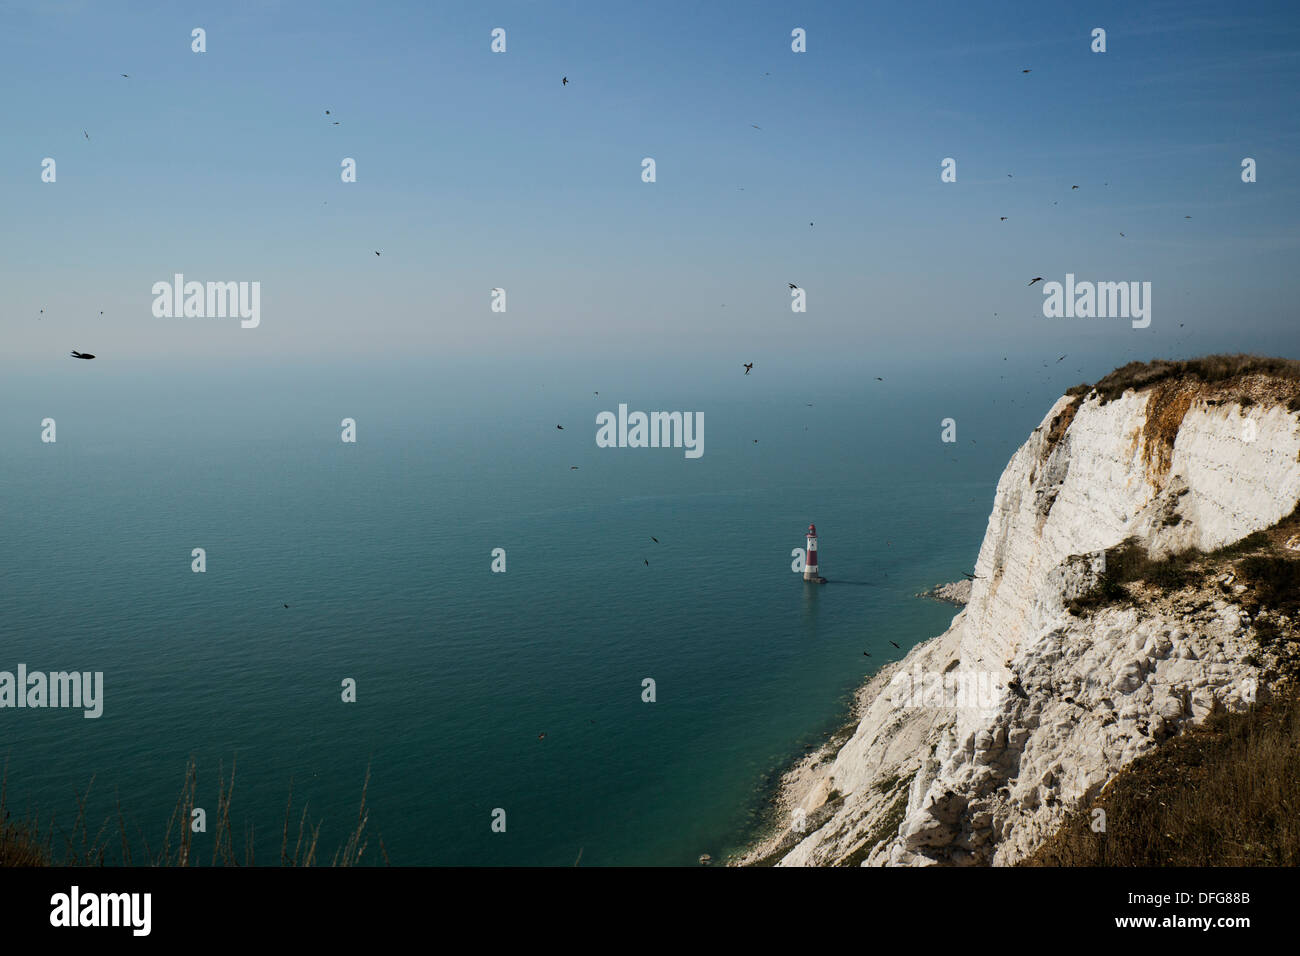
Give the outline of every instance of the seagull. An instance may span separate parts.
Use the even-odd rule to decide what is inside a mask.
[[[879,381],[883,381],[883,378],[881,377],[876,377],[876,380]]]
[[[86,353],[81,353],[73,349],[70,354],[73,358],[90,360],[96,357],[94,354]]]
[[[895,648],[900,649],[901,649],[899,645],[891,640],[888,642],[891,643]]]
[[[1043,277],[1036,277],[1027,284],[1030,286],[1039,281],[1042,281]]]
[[[125,74],[121,74],[119,75],[125,78],[130,78],[129,75]]]
[[[799,288],[795,284],[791,283],[788,283],[788,285],[791,290],[795,290]]]
[[[1071,189],[1077,189],[1080,187],[1077,185],[1072,185]]]
[[[567,76],[562,77],[562,86],[567,84]]]
[[[753,366],[753,362],[744,364],[745,372],[743,374],[748,375]]]
[[[563,430],[563,426],[557,424],[556,427],[559,430]]]

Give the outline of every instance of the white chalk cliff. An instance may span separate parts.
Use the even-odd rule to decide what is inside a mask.
[[[840,748],[809,760],[788,775],[782,814],[787,824],[748,860],[764,854],[784,865],[1006,865],[1023,859],[1060,826],[1069,812],[1087,804],[1122,766],[1217,709],[1239,710],[1254,698],[1259,677],[1249,616],[1233,602],[1231,589],[1110,605],[1078,617],[1066,605],[1095,585],[1107,550],[1135,537],[1153,558],[1194,547],[1208,552],[1273,525],[1293,512],[1300,497],[1300,426],[1274,379],[1255,374],[1223,388],[1187,378],[1168,380],[1104,403],[1094,394],[1059,399],[1011,460],[999,481],[968,603],[944,634],[915,647],[904,659],[883,669],[859,692],[856,731]],[[944,684],[981,693],[943,693]]]

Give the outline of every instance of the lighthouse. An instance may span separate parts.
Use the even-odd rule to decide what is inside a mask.
[[[819,576],[817,549],[817,537],[815,524],[810,524],[807,533],[807,543],[805,567],[803,574],[803,580],[819,583],[824,583],[825,579]]]

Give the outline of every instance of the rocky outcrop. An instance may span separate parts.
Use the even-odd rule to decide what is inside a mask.
[[[1106,401],[1097,393],[1062,397],[1011,460],[1000,479],[967,605],[944,634],[914,648],[903,660],[881,670],[858,695],[856,732],[835,753],[821,755],[792,772],[782,798],[789,822],[776,837],[787,844],[779,865],[978,865],[1015,863],[1029,853],[1130,761],[1217,709],[1241,710],[1260,692],[1251,619],[1227,589],[1151,593],[1146,598],[1075,617],[1067,606],[1097,586],[1109,550],[1130,539],[1154,558],[1192,548],[1208,552],[1271,526],[1294,511],[1300,498],[1300,428],[1286,398],[1294,389],[1257,374],[1214,386],[1190,377],[1169,379]],[[797,829],[834,794],[837,804],[805,832]]]
[[[963,606],[967,604],[970,598],[972,581],[967,580],[957,582],[939,584],[930,589],[914,596]]]

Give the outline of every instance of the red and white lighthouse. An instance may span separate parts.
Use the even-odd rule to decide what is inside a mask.
[[[818,570],[817,539],[815,524],[810,524],[807,533],[807,543],[805,567],[803,574],[804,581],[820,581]]]

